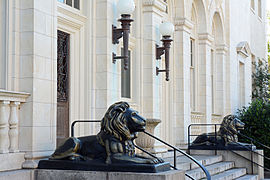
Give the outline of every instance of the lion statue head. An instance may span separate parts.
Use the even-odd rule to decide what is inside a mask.
[[[138,112],[132,109],[127,102],[117,102],[110,106],[104,116],[101,123],[101,131],[103,131],[107,134],[111,135],[120,140],[120,141],[131,140],[137,137],[138,132],[141,132],[145,130],[146,121],[143,117],[138,114]]]
[[[243,130],[245,125],[241,120],[236,117],[238,116],[232,115],[228,115],[224,117],[221,125],[221,129],[223,129],[225,131],[229,132],[233,134],[238,134],[236,133],[240,130]]]
[[[238,138],[237,133],[241,130],[243,130],[245,125],[237,116],[233,115],[228,115],[224,117],[220,128],[219,133],[225,138],[225,142],[227,143],[232,142],[237,142],[238,140]]]

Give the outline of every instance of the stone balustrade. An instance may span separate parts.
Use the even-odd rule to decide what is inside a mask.
[[[195,111],[191,112],[191,124],[202,124],[203,122],[203,120],[204,114],[200,112],[193,112]],[[202,130],[202,128],[203,128],[205,127],[193,126],[191,129],[191,133],[192,135],[196,135],[201,134]],[[191,137],[192,142],[196,137],[192,136],[194,137]]]
[[[8,158],[13,156],[12,161],[15,157],[15,162],[21,161],[18,159],[22,159],[20,156],[18,144],[19,144],[19,123],[18,108],[19,110],[21,104],[25,102],[26,102],[27,97],[31,94],[25,93],[13,92],[2,90],[0,90],[0,160],[2,162],[1,159],[3,159],[8,160],[10,165],[12,166],[11,159]],[[0,170],[0,171],[7,170],[15,169],[19,167],[19,165],[14,165],[16,166],[10,167],[10,168],[4,165],[5,163],[1,163]],[[10,156],[10,154],[14,154],[12,155]]]

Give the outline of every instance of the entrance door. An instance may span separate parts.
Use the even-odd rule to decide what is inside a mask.
[[[70,45],[70,35],[67,33],[58,30],[57,35],[58,35],[57,44],[57,145],[61,144],[68,136],[69,138],[69,67]]]

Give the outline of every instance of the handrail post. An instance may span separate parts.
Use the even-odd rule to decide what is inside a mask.
[[[216,145],[215,151],[215,155],[217,155],[217,149],[218,145],[217,140],[217,126],[216,128],[217,125],[215,123],[215,147]]]
[[[189,148],[191,144],[190,143],[190,133],[191,125],[189,125],[188,128],[188,154],[190,154],[190,148]]]
[[[251,155],[251,166],[252,174],[254,174],[254,170],[253,165],[254,161],[253,163],[253,150],[250,151]],[[253,145],[253,141],[251,141],[251,149]],[[258,159],[259,161],[259,158]]]
[[[74,127],[77,121],[74,121],[71,126],[71,137],[74,137]]]
[[[178,168],[175,166],[177,166],[176,163],[177,165],[176,160],[177,156],[176,155],[176,150],[174,148],[174,168]]]

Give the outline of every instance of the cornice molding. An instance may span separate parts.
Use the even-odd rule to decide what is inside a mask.
[[[218,44],[217,46],[216,44],[216,49],[217,53],[224,53],[224,54],[228,52],[228,45],[226,44]]]
[[[190,32],[190,31],[194,26],[193,22],[189,20],[186,18],[178,18],[176,19],[175,20],[175,27],[176,31],[184,31],[182,30],[189,32]]]
[[[206,44],[211,45],[214,40],[214,37],[209,33],[200,33],[198,34],[199,44]]]
[[[143,0],[143,11],[146,12],[154,12],[158,10],[159,11],[163,13],[167,12],[166,11],[167,2],[166,4],[164,1],[160,0]]]

